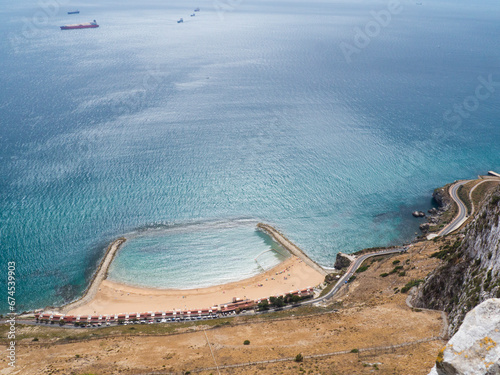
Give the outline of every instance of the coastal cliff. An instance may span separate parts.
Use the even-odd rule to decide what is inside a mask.
[[[480,304],[467,314],[462,324],[457,332],[446,345],[439,351],[435,366],[428,375],[453,375],[460,374],[483,375],[491,375],[500,374],[500,347],[498,344],[500,341],[500,299],[489,299]]]
[[[458,237],[448,237],[443,240],[439,251],[432,255],[437,258],[441,259],[445,262],[432,272],[419,289],[413,302],[414,306],[418,307],[445,310],[449,315],[449,331],[452,335],[458,330],[466,314],[480,303],[490,298],[500,297],[500,251],[499,247],[500,237],[500,188],[497,188],[485,198],[482,205],[476,212],[472,220]]]

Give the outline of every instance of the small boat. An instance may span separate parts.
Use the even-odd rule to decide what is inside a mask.
[[[66,13],[68,14],[78,14],[81,12],[77,10],[75,11],[70,11]]]
[[[195,16],[196,14],[194,12],[192,15],[191,13],[191,17]]]
[[[96,19],[92,22],[85,23],[79,24],[74,24],[70,25],[60,26],[61,30],[81,29],[90,28],[96,28],[100,26],[96,23]]]
[[[179,23],[183,23],[183,18],[181,18],[176,22]]]
[[[198,12],[200,11],[200,8],[197,8],[193,11]]]

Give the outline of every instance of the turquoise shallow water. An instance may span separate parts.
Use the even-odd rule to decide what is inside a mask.
[[[203,287],[240,280],[270,269],[289,257],[288,252],[275,242],[266,234],[256,229],[256,222],[251,220],[239,220],[227,222],[208,222],[142,230],[126,234],[127,241],[120,250],[109,269],[109,279],[127,284],[146,287],[186,289]]]
[[[50,10],[33,1],[0,2],[0,265],[15,260],[18,272],[18,309],[30,309],[75,299],[82,293],[110,241],[124,234],[218,222],[263,221],[273,224],[321,264],[332,267],[337,251],[351,252],[365,247],[389,245],[412,239],[420,221],[411,218],[411,210],[429,208],[432,189],[459,178],[471,178],[492,169],[500,170],[500,89],[496,85],[488,98],[470,102],[461,123],[443,116],[475,93],[481,76],[500,81],[499,3],[491,0],[475,4],[463,1],[422,3],[401,2],[402,10],[347,62],[339,45],[354,42],[356,27],[363,28],[372,20],[371,12],[387,9],[385,1],[277,1],[227,2],[223,8],[203,0],[193,4],[177,1],[63,3]],[[150,264],[158,254],[180,269],[224,264],[232,275],[241,275],[251,268],[256,251],[270,247],[248,227],[245,231],[206,232],[202,230],[162,236],[152,248],[138,246],[118,257],[115,269],[144,282],[149,271],[141,268],[139,260]],[[59,25],[96,19],[101,25],[99,29],[61,32]],[[207,255],[223,241],[226,255]],[[207,275],[205,282],[216,283],[226,275]],[[82,12],[74,18],[65,14],[75,7]],[[203,10],[195,17],[188,16],[197,5]],[[200,257],[196,248],[203,243],[205,256]],[[174,22],[184,16],[184,24]]]

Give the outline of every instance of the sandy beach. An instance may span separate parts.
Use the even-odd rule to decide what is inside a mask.
[[[292,256],[267,272],[240,281],[211,287],[185,290],[173,289],[155,289],[135,287],[106,280],[101,281],[94,297],[88,303],[82,304],[65,313],[77,315],[84,314],[111,314],[135,312],[161,311],[179,309],[194,309],[205,308],[225,303],[231,302],[234,297],[244,299],[248,298],[253,300],[317,285],[324,281],[324,275],[308,265],[302,260],[296,256]]]

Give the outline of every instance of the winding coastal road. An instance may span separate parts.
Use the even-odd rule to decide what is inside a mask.
[[[458,208],[458,212],[455,218],[446,226],[438,233],[438,236],[444,236],[456,230],[462,226],[462,225],[469,217],[467,214],[467,208],[463,201],[458,197],[458,188],[473,180],[465,180],[457,182],[450,186],[449,191],[450,196],[456,203]]]
[[[376,256],[403,252],[407,250],[406,246],[398,248],[390,249],[364,254],[360,256],[353,261],[345,274],[339,279],[335,285],[326,295],[310,300],[300,302],[299,305],[307,305],[322,302],[331,298],[335,295],[356,271],[366,259]],[[323,274],[326,275],[327,273],[323,268],[313,261],[300,249],[270,225],[259,223],[258,227],[264,230],[274,238],[278,242],[284,246],[288,251],[304,260],[309,265]],[[293,306],[288,306],[285,308],[290,308]]]
[[[472,188],[469,193],[469,200],[471,204],[471,212],[469,213],[467,212],[467,208],[464,202],[459,198],[458,193],[458,189],[462,186],[474,180],[467,180],[459,181],[450,186],[449,193],[451,197],[457,205],[458,209],[458,212],[455,218],[436,235],[439,236],[444,236],[453,232],[461,227],[474,213],[474,203],[472,198],[472,194],[475,189],[480,185],[486,182],[500,182],[500,178],[485,178],[476,183]]]
[[[351,277],[366,259],[377,256],[398,253],[407,252],[407,247],[402,247],[400,248],[390,249],[377,252],[364,254],[357,258],[351,264],[346,273],[340,278],[332,289],[325,295],[321,297],[311,300],[302,302],[301,305],[313,304],[316,303],[323,302],[333,297]]]

